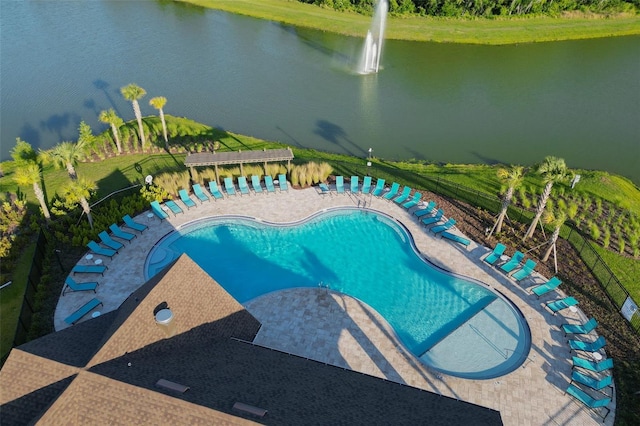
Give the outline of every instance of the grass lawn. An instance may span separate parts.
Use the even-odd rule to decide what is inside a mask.
[[[573,16],[560,18],[546,17],[513,18],[507,19],[455,19],[424,17],[387,18],[386,39],[482,44],[507,44],[604,37],[640,34],[640,16],[597,17],[592,15],[571,14]],[[291,0],[181,0],[191,4],[288,24],[363,38],[369,26],[371,18],[351,12],[341,12]]]
[[[12,279],[12,284],[0,291],[0,358],[3,358],[9,352],[13,345],[13,341],[18,319],[20,313],[27,280],[30,271],[32,259],[36,248],[35,241],[28,245],[14,267]]]

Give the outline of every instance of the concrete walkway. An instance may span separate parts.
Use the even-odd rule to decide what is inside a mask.
[[[490,250],[473,243],[467,248],[426,233],[410,213],[394,203],[370,196],[346,194],[320,195],[314,188],[277,193],[239,196],[204,203],[162,222],[146,213],[134,218],[150,227],[122,249],[112,260],[102,258],[108,269],[103,277],[94,275],[75,275],[77,281],[96,280],[100,283],[96,295],[91,292],[68,293],[59,300],[55,315],[56,330],[65,328],[64,318],[95,296],[103,302],[102,313],[114,310],[136,289],[144,283],[144,264],[150,250],[163,236],[194,220],[219,215],[238,214],[275,222],[291,222],[303,219],[323,209],[341,206],[363,206],[383,212],[396,218],[411,232],[419,250],[435,264],[451,271],[480,280],[504,294],[522,311],[531,329],[532,345],[527,361],[512,373],[492,380],[470,380],[457,378],[431,370],[405,350],[386,321],[366,305],[346,295],[320,289],[292,289],[266,295],[248,302],[244,305],[263,325],[255,343],[291,353],[499,410],[505,425],[540,425],[544,424],[573,425],[602,424],[601,419],[563,392],[570,380],[571,366],[569,348],[559,326],[567,322],[581,322],[587,319],[582,312],[566,310],[554,316],[544,309],[543,303],[565,295],[556,292],[538,299],[493,268],[478,259]],[[90,260],[83,258],[79,264],[91,264],[101,256],[95,256]],[[614,416],[610,413],[605,424],[613,425]],[[542,282],[544,278],[536,275],[533,281]],[[615,412],[615,398],[609,408]],[[536,284],[529,279],[527,287]]]

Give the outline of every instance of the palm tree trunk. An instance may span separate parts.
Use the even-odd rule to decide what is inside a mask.
[[[540,197],[537,207],[536,214],[531,224],[524,237],[523,236],[523,241],[532,236],[534,233],[539,220],[543,213],[545,208],[553,186],[553,182],[551,181],[546,184],[546,185],[544,190]]]
[[[118,132],[118,130],[117,126],[113,123],[111,123],[111,127],[114,138],[116,145],[118,153],[118,154],[122,154],[122,148]]]
[[[165,146],[167,150],[168,151],[169,151],[168,138],[167,133],[167,129],[164,115],[163,110],[164,109],[160,108],[159,113],[163,129],[163,134],[165,142]]]
[[[84,212],[87,216],[88,221],[91,229],[93,229],[93,220],[90,207],[88,202],[86,198],[81,196],[80,201],[81,205]]]
[[[546,251],[542,260],[542,262],[546,262],[548,259],[559,236],[561,225],[555,228],[553,233]]]
[[[489,235],[490,237],[494,232],[500,234],[503,223],[505,217],[509,206],[513,197],[514,187],[509,187],[502,202],[501,210],[496,221],[494,228]]]
[[[144,133],[144,131],[142,121],[141,112],[138,101],[133,99],[132,103],[134,111],[135,116],[138,123],[139,129],[139,134],[141,142],[141,148],[144,152],[144,150],[146,146],[146,139]]]
[[[72,163],[68,162],[67,161],[66,166],[67,170],[71,180],[77,180],[77,174],[75,169]]]
[[[50,222],[51,218],[49,210],[45,200],[44,194],[38,183],[34,182],[33,187],[35,195],[39,202],[43,211],[44,216],[47,222]]]

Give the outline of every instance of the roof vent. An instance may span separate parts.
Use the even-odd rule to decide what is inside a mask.
[[[162,329],[168,337],[173,337],[175,330],[175,325],[173,321],[174,317],[172,311],[167,308],[158,311],[155,315],[155,321],[158,326]]]

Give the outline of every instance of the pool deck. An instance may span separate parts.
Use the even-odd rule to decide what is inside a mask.
[[[554,316],[544,308],[544,303],[565,296],[561,291],[553,292],[538,299],[525,290],[544,280],[539,274],[519,285],[479,259],[491,249],[472,243],[467,247],[435,236],[425,230],[411,213],[416,207],[408,211],[393,202],[362,194],[319,194],[315,188],[267,194],[238,195],[201,204],[163,221],[143,213],[134,219],[150,227],[110,259],[95,255],[91,260],[82,258],[79,264],[92,264],[98,257],[109,267],[103,276],[92,274],[76,274],[76,281],[99,281],[97,292],[69,292],[59,299],[54,320],[57,331],[68,326],[63,319],[95,296],[104,303],[100,311],[107,312],[117,309],[128,296],[145,282],[143,269],[150,250],[161,238],[184,224],[201,218],[222,215],[244,215],[272,222],[295,222],[327,208],[345,206],[370,208],[395,217],[412,233],[416,246],[433,263],[448,270],[480,280],[502,293],[519,308],[527,320],[532,333],[532,347],[526,362],[510,374],[489,380],[471,380],[457,378],[429,369],[403,348],[390,327],[377,313],[358,300],[326,289],[293,289],[272,293],[250,301],[244,305],[263,325],[255,341],[260,345],[441,394],[500,411],[504,425],[575,425],[602,424],[601,418],[564,393],[571,377],[571,355],[560,324],[586,321],[586,316],[580,311],[564,310]],[[609,406],[611,411],[604,424],[614,425],[615,398]],[[83,320],[91,319],[90,313]]]

